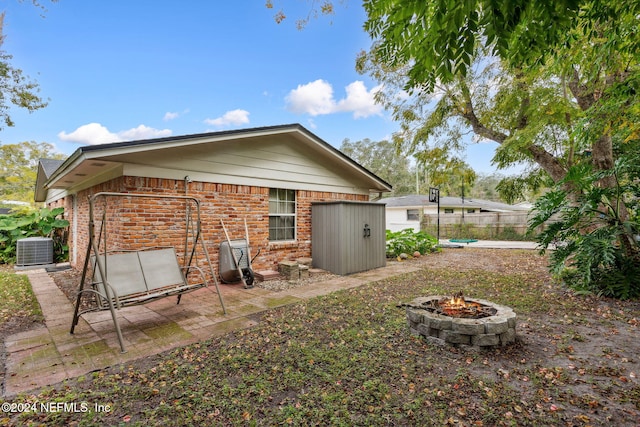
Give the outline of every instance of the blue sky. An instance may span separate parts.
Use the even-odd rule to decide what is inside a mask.
[[[185,1],[117,0],[107,1],[63,0],[53,3],[43,0],[45,11],[31,5],[30,1],[0,0],[0,9],[5,11],[3,49],[14,57],[12,64],[41,85],[40,95],[49,100],[47,108],[31,113],[17,109],[10,112],[16,126],[0,131],[0,140],[3,144],[30,141],[51,143],[62,153],[69,154],[84,145],[244,128],[299,123],[338,149],[345,138],[356,141],[368,138],[373,141],[387,139],[399,127],[372,99],[378,83],[354,71],[357,52],[369,49],[370,39],[361,27],[366,17],[359,1],[350,1],[338,6],[334,16],[314,19],[302,30],[296,29],[295,18],[307,16],[310,2],[303,0],[275,2],[285,6],[288,19],[277,25],[274,20],[275,9],[266,9],[264,0],[209,1],[201,0]],[[495,168],[489,164],[495,145],[483,143],[470,146],[466,160],[478,172],[491,173]]]

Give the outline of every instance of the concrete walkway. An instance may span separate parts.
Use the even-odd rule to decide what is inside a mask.
[[[449,241],[445,239],[441,239],[439,244],[446,245],[458,245],[463,247],[478,248],[507,249],[539,249],[537,242],[523,241],[503,241],[483,240],[479,240],[475,242],[463,243],[454,243]]]
[[[169,297],[143,305],[127,307],[117,311],[118,319],[125,341],[126,353],[121,353],[110,311],[83,314],[72,336],[69,332],[73,316],[73,306],[44,269],[23,271],[28,276],[45,318],[44,326],[10,336],[5,340],[6,359],[3,395],[7,397],[57,383],[66,379],[76,377],[114,365],[157,354],[164,351],[226,334],[231,331],[256,325],[259,313],[275,308],[339,290],[355,287],[391,276],[418,270],[421,266],[408,263],[391,263],[385,267],[278,292],[258,288],[244,289],[242,285],[219,285],[227,313],[224,314],[214,286],[183,295],[180,305],[176,305],[176,297]]]

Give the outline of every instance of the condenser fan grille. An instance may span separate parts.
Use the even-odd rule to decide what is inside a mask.
[[[33,237],[31,238],[25,238],[17,241],[17,253],[16,266],[26,266],[52,264],[53,262],[53,242],[51,238],[37,237]]]

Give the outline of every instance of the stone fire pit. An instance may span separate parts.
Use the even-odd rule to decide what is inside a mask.
[[[408,304],[403,304],[406,308],[407,322],[412,333],[423,336],[428,340],[440,344],[446,344],[454,346],[468,346],[481,349],[507,345],[515,341],[516,333],[516,315],[511,308],[480,299],[464,298],[467,302],[482,306],[484,312],[492,313],[481,318],[470,318],[454,317],[444,314],[434,309],[438,302],[447,297],[441,296],[429,296],[417,298]]]

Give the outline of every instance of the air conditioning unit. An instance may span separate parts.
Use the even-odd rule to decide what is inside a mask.
[[[53,263],[53,241],[51,238],[39,237],[32,237],[18,240],[17,243],[17,253],[16,266],[19,267],[39,265],[47,265]]]

